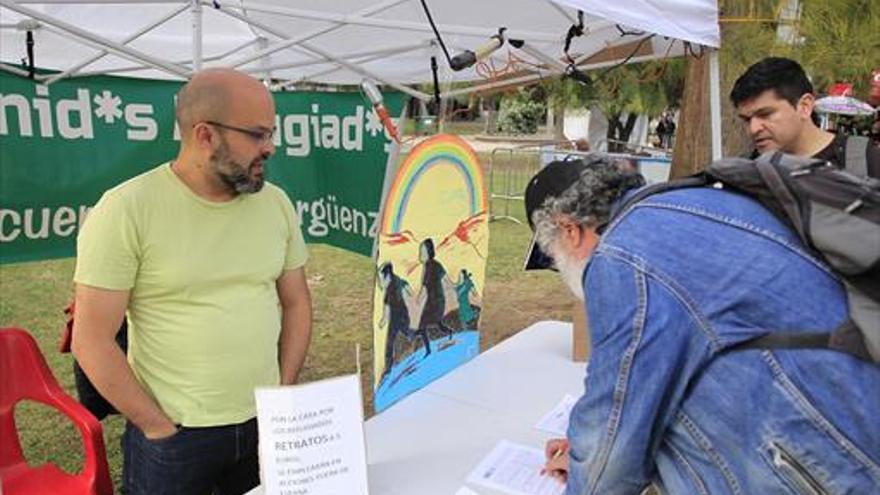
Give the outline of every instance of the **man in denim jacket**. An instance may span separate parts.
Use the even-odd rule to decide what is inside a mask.
[[[880,494],[880,367],[843,353],[817,349],[782,350],[734,349],[730,347],[775,329],[829,332],[847,316],[846,299],[840,283],[825,265],[810,255],[792,231],[756,202],[745,196],[712,188],[679,189],[647,197],[605,226],[621,199],[639,183],[636,176],[622,172],[601,156],[582,161],[550,163],[530,181],[526,194],[526,210],[539,247],[550,257],[576,296],[590,295],[586,306],[591,327],[592,356],[587,369],[584,394],[573,408],[566,440],[549,441],[547,472],[567,482],[567,495],[639,494],[650,482],[673,494]]]

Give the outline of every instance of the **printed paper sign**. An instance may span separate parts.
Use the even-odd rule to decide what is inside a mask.
[[[537,429],[548,432],[561,437],[565,437],[569,424],[569,419],[572,409],[577,401],[577,398],[570,394],[566,394],[560,402],[535,425]]]
[[[362,400],[359,377],[352,375],[297,386],[260,388],[255,391],[258,417],[260,466],[263,492],[268,495],[368,495]]]
[[[541,474],[541,470],[545,464],[545,457],[543,452],[539,449],[516,444],[506,440],[501,440],[495,447],[480,463],[468,477],[468,482],[513,495],[561,495],[566,487],[551,476]]]

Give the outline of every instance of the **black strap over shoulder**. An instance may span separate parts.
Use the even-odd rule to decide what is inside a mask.
[[[807,333],[785,332],[773,332],[757,338],[743,342],[743,343],[730,347],[729,350],[742,349],[793,349],[816,348],[830,348],[830,333]]]
[[[635,204],[650,196],[664,192],[678,189],[694,187],[702,187],[710,184],[710,179],[706,173],[702,172],[691,176],[683,178],[654,184],[641,188],[629,197],[614,210],[607,222],[598,226],[596,232],[601,235],[612,222]]]
[[[778,331],[729,347],[727,351],[746,349],[827,349],[847,353],[865,361],[872,361],[861,332],[852,320],[848,319],[831,333],[808,333],[785,331]]]
[[[699,173],[692,176],[674,180],[654,184],[642,188],[626,199],[616,210],[615,217],[626,211],[633,205],[652,195],[678,189],[696,187],[702,187],[708,185],[711,181],[709,177],[704,173]]]
[[[706,187],[719,183],[730,190],[752,197],[789,225],[801,238],[806,246],[814,247],[820,253],[850,254],[833,243],[843,235],[852,236],[855,231],[862,232],[861,224],[851,231],[828,230],[827,224],[837,227],[851,219],[876,223],[867,213],[877,213],[876,182],[830,166],[820,160],[793,157],[777,152],[761,156],[757,160],[723,159],[714,163],[704,172],[688,177],[642,188],[631,194],[614,210],[608,224],[601,226],[601,230],[648,197],[665,192],[685,188]],[[876,335],[877,325],[870,320],[875,316],[877,285],[870,268],[866,273],[866,288],[847,284],[847,292],[850,303],[850,319],[834,330],[821,332],[792,329],[772,329],[769,334],[729,347],[728,350],[755,348],[766,349],[829,349],[848,353],[863,360],[872,361],[872,352],[868,346],[870,335]],[[819,218],[814,209],[824,205],[833,212],[841,212],[840,222],[828,221],[828,215]],[[872,310],[854,310],[853,302],[858,287],[865,296],[862,306]],[[854,257],[845,259],[852,264],[854,260],[864,264],[861,250]],[[820,227],[826,235],[819,237],[810,234]],[[844,280],[861,280],[857,275],[851,274]],[[843,203],[832,201],[843,196]],[[787,160],[796,160],[796,163],[782,163]]]

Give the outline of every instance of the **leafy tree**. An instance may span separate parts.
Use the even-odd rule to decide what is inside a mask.
[[[830,84],[843,81],[853,83],[856,94],[865,100],[869,90],[871,70],[880,67],[880,3],[875,0],[804,0],[798,31],[803,40],[801,44],[791,47],[792,51],[799,52],[799,59],[812,77],[817,90],[824,91]]]
[[[543,100],[533,89],[525,88],[505,96],[501,101],[497,124],[499,130],[503,133],[517,135],[537,133],[538,124],[546,110]]]
[[[719,0],[722,30],[720,55],[722,111],[722,132],[725,155],[739,155],[752,146],[727,98],[734,82],[750,65],[767,56],[784,56],[797,60],[811,77],[817,93],[824,92],[830,83],[847,81],[854,84],[856,96],[866,97],[871,70],[878,66],[880,49],[880,2],[873,0]],[[680,136],[689,135],[688,142],[677,140],[672,175],[680,177],[701,169],[709,162],[708,136],[709,128],[708,107],[703,103],[684,105],[679,124]],[[707,72],[699,68],[707,60],[690,58],[687,62],[689,75],[684,92],[685,102],[699,102],[707,87]],[[780,36],[788,31],[789,36]]]
[[[682,87],[682,61],[674,59],[662,59],[654,61],[596,70],[587,73],[592,79],[592,84],[586,85],[567,79],[557,80],[547,84],[551,102],[570,108],[598,107],[608,119],[608,130],[606,135],[610,151],[616,151],[622,147],[615,142],[627,142],[639,115],[644,114],[654,118],[671,106],[677,106]]]

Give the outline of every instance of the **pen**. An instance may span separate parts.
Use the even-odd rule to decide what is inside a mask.
[[[555,451],[548,462],[549,464],[549,462],[558,458],[561,457],[566,450],[563,446]],[[540,474],[543,475],[547,474],[547,470],[546,467],[541,469]]]

